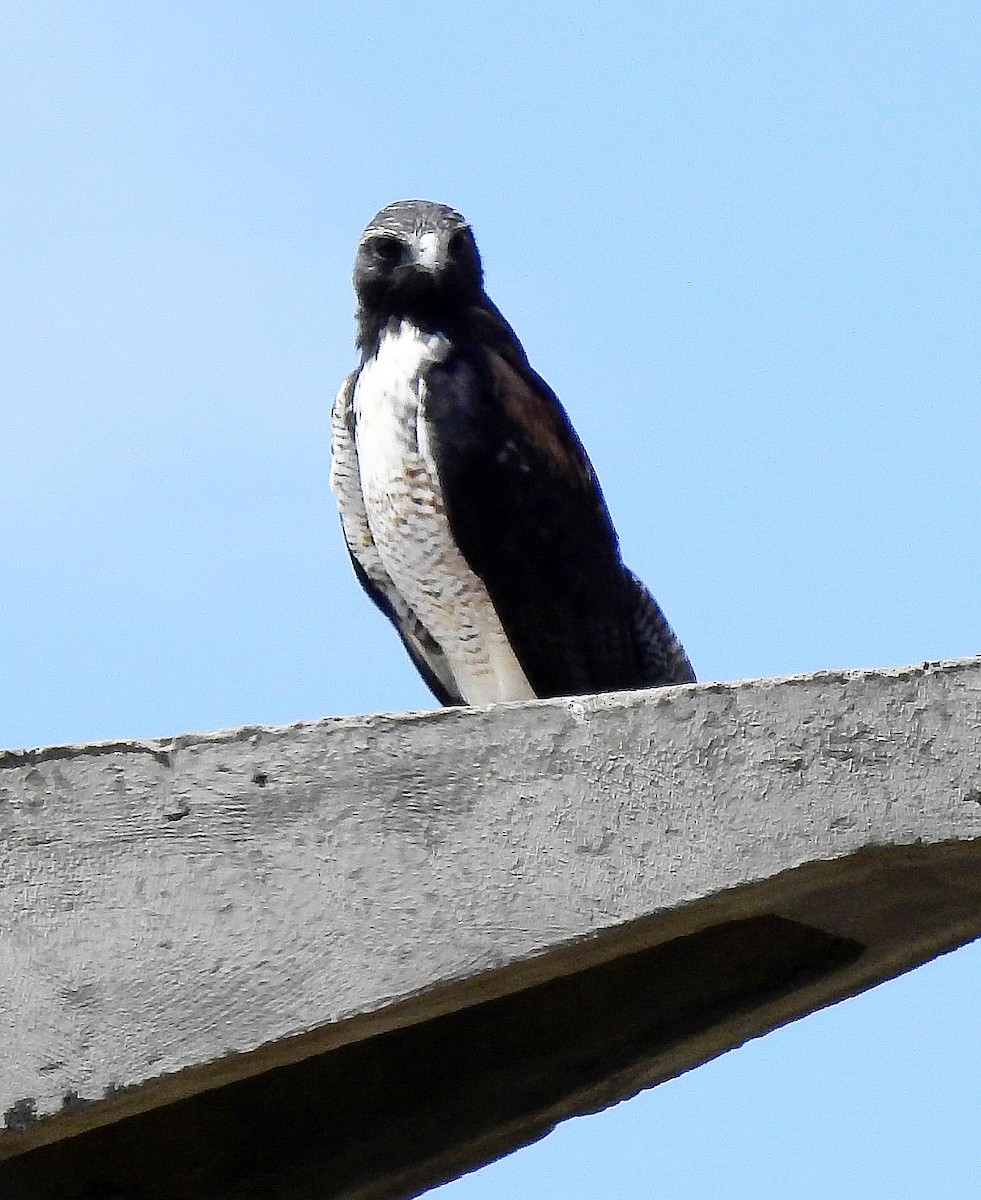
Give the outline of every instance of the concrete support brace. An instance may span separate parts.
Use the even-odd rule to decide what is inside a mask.
[[[797,1017],[887,979],[981,934],[981,659],[881,671],[857,671],[422,714],[327,720],[284,727],[0,754],[0,1195],[26,1200],[222,1200],[409,1196],[540,1136],[564,1117],[604,1107]]]

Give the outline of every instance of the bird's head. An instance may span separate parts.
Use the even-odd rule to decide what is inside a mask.
[[[354,284],[362,314],[370,312],[373,317],[412,316],[421,317],[480,302],[483,287],[481,262],[471,228],[463,216],[448,206],[423,200],[403,200],[383,208],[369,223],[359,243],[354,268]]]

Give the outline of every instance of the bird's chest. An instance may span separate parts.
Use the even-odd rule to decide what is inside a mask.
[[[427,371],[445,358],[450,347],[443,337],[423,333],[404,321],[397,331],[384,334],[375,356],[364,363],[354,392],[355,438],[362,491],[373,536],[384,541],[442,510],[440,488],[427,437],[426,408],[428,388]]]
[[[446,338],[423,334],[404,321],[398,330],[385,335],[375,356],[361,367],[353,398],[357,468],[370,540],[379,565],[404,604],[439,646],[459,693],[469,704],[528,698],[534,694],[512,650],[484,582],[470,569],[452,534],[430,439],[429,404],[459,421],[467,410],[464,384],[457,378],[450,382],[441,371],[438,395],[431,390],[429,379],[432,369],[447,359],[451,348]]]

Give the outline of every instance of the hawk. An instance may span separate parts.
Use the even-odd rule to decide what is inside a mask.
[[[470,225],[457,211],[438,203],[407,199],[385,207],[372,219],[359,242],[354,269],[360,363],[340,388],[333,409],[331,479],[354,572],[367,593],[393,624],[418,671],[442,705],[476,704],[687,683],[695,679],[687,657],[647,587],[622,563],[618,542],[595,472],[559,400],[531,366],[515,333],[484,291],[481,260]]]

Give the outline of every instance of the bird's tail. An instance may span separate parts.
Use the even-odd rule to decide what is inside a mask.
[[[643,680],[642,686],[651,687],[694,682],[695,676],[685,651],[667,621],[656,600],[641,580],[625,566],[635,646]]]

